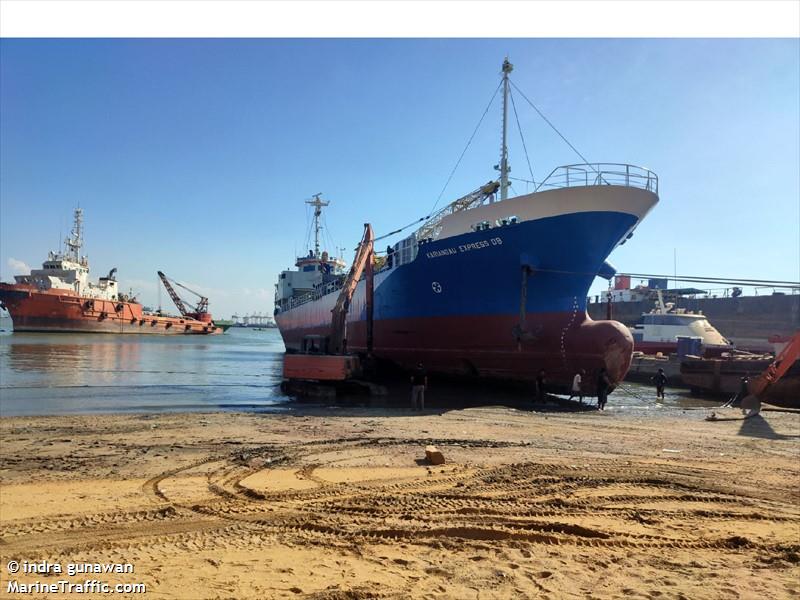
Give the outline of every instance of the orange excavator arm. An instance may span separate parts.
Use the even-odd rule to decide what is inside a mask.
[[[800,331],[791,338],[789,342],[762,374],[753,379],[750,383],[749,390],[752,395],[759,397],[773,384],[777,381],[789,370],[796,360],[800,359]]]
[[[374,246],[374,234],[371,226],[368,222],[364,227],[364,235],[356,250],[355,259],[342,287],[332,312],[332,322],[329,349],[332,354],[339,354],[344,352],[347,313],[358,282],[365,271],[372,268],[372,262]],[[366,274],[370,276],[371,272]]]

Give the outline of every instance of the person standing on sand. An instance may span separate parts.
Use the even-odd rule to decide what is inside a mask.
[[[598,410],[604,410],[607,400],[608,390],[611,384],[605,367],[602,367],[599,372],[597,382]]]
[[[535,380],[536,384],[536,402],[544,402],[545,398],[545,387],[547,382],[545,373],[544,369],[540,369]]]
[[[582,405],[583,396],[582,387],[582,379],[585,374],[585,370],[581,369],[580,373],[576,373],[573,379],[571,391],[570,400],[575,396],[579,396],[579,401]]]
[[[650,378],[651,380],[655,382],[657,395],[657,399],[664,399],[664,388],[667,381],[667,377],[664,373],[663,368],[659,368],[657,374]]]
[[[411,377],[412,390],[411,397],[412,410],[424,411],[424,395],[427,385],[427,375],[424,369],[422,362],[419,362]]]

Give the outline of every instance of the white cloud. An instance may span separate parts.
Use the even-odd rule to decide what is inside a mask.
[[[130,287],[134,289],[134,291],[139,291],[143,290],[145,291],[152,292],[156,291],[157,287],[156,282],[152,280],[135,279],[135,278],[130,279],[126,278],[120,283],[121,287],[126,288]]]
[[[7,265],[11,270],[13,275],[29,274],[32,268],[23,261],[10,257],[7,261]]]
[[[252,289],[246,287],[241,289],[241,296],[250,297],[254,297],[260,299],[265,299],[272,300],[274,297],[274,290],[270,290],[265,288]]]

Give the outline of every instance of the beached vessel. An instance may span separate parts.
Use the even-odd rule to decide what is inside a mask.
[[[66,240],[64,252],[50,252],[41,269],[34,269],[27,275],[17,275],[13,284],[0,282],[0,306],[8,311],[12,319],[14,331],[25,332],[77,332],[135,334],[222,334],[222,329],[215,326],[211,314],[203,309],[177,317],[147,312],[137,300],[119,291],[114,269],[105,277],[100,277],[97,283],[90,282],[88,257],[79,255],[83,240],[83,211],[78,207],[74,213],[74,223],[70,237]]]
[[[557,167],[529,194],[508,198],[509,174],[506,126],[511,64],[506,60],[503,65],[503,137],[498,180],[489,182],[430,216],[415,232],[389,248],[374,273],[373,355],[410,369],[420,360],[430,370],[453,374],[530,381],[544,368],[551,390],[566,389],[577,370],[586,369],[586,381],[594,381],[601,368],[605,367],[613,384],[622,380],[630,365],[634,340],[628,328],[615,321],[594,321],[586,315],[587,292],[595,277],[611,278],[616,272],[606,260],[614,248],[630,239],[636,227],[658,201],[658,178],[651,170],[626,164],[588,163]],[[331,312],[343,281],[342,262],[319,250],[319,217],[324,203],[318,196],[310,203],[315,206],[315,248],[295,261],[296,269],[281,272],[276,288],[275,315],[288,352],[304,351],[306,340],[330,334]],[[367,347],[366,285],[362,279],[355,292],[347,316],[347,349],[363,353]]]

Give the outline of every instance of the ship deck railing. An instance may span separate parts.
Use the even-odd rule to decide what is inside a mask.
[[[536,192],[554,189],[603,185],[611,185],[637,188],[646,190],[658,195],[658,176],[647,168],[621,163],[584,163],[556,167],[536,188]]]
[[[322,297],[340,290],[343,284],[343,280],[335,280],[318,287],[313,291],[300,296],[294,297],[289,300],[289,309],[292,309],[308,302],[320,299]]]

